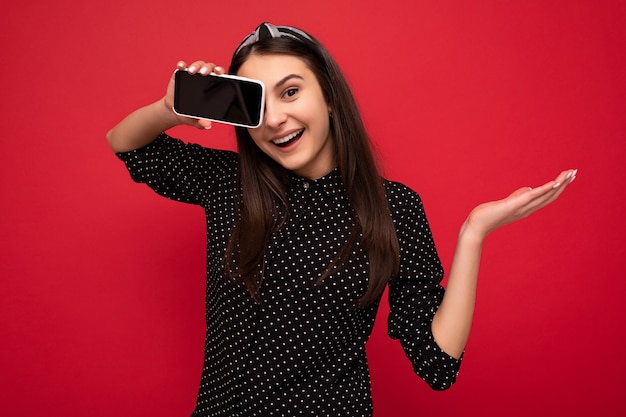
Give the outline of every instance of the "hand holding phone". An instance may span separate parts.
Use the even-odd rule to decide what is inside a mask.
[[[265,96],[265,86],[261,81],[249,79],[232,75],[220,75],[212,73],[206,76],[199,74],[190,74],[185,70],[179,70],[175,71],[174,103],[173,107],[175,113],[184,116],[199,119],[206,119],[238,126],[254,128],[260,126],[263,120]]]

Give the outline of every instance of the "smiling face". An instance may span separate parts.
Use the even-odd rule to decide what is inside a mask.
[[[259,128],[247,129],[255,144],[266,154],[285,168],[305,178],[316,179],[328,174],[335,166],[334,152],[330,133],[329,108],[317,79],[314,74],[303,61],[294,56],[278,54],[263,55],[251,54],[237,72],[237,75],[263,81],[267,89],[266,96],[264,121]]]

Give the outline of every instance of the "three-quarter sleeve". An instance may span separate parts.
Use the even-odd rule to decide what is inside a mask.
[[[162,133],[152,142],[146,146],[135,150],[116,154],[125,164],[133,180],[137,182],[146,184],[159,194],[168,198],[183,202],[202,205],[211,199],[209,195],[219,193],[221,189],[233,189],[235,185],[237,164],[237,154],[233,152],[206,148],[196,144],[186,143]]]
[[[390,183],[387,190],[400,247],[400,268],[398,277],[389,283],[389,298],[390,312],[388,322],[388,331],[391,338],[399,340],[406,355],[411,362],[415,373],[436,390],[443,390],[448,388],[455,382],[462,359],[455,359],[443,351],[434,340],[431,329],[432,320],[441,302],[445,290],[440,284],[443,277],[443,271],[421,200],[417,193],[398,183]]]

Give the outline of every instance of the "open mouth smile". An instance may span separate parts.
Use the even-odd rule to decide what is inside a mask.
[[[285,147],[301,137],[304,131],[304,129],[300,130],[292,133],[284,137],[272,140],[272,143],[280,147]]]

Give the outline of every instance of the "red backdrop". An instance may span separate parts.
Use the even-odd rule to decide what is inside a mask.
[[[481,416],[622,415],[624,360],[624,201],[623,195],[626,121],[626,4],[619,0],[506,1],[322,0],[307,3],[278,0],[222,2],[32,0],[5,2],[0,18],[2,143],[0,160],[0,416],[187,416],[192,411],[201,370],[203,341],[204,233],[202,210],[166,200],[133,182],[105,144],[104,133],[130,111],[160,97],[177,59],[209,58],[224,66],[241,38],[263,20],[303,27],[321,39],[338,59],[353,87],[390,178],[407,184],[422,194],[442,260],[449,267],[458,228],[471,208],[482,201],[504,197],[519,186],[543,184],[564,168],[579,168],[579,178],[554,205],[489,237],[484,251],[475,323],[458,383],[448,392],[433,392],[415,376],[397,344],[386,336],[387,304],[382,306],[373,337],[368,344],[376,416]],[[173,133],[210,146],[233,148],[231,130],[219,127],[207,133],[183,128]]]

